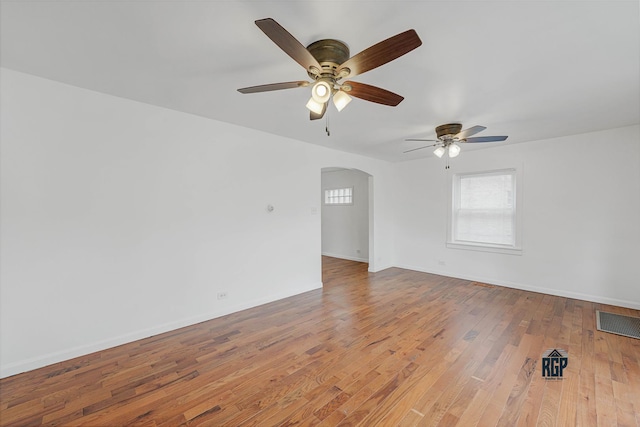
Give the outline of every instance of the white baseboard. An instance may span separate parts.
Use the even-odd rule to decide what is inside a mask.
[[[368,263],[369,262],[368,258],[354,257],[340,254],[336,254],[324,252],[322,252],[322,255],[334,258],[343,259],[352,261],[363,262]]]
[[[266,297],[240,303],[224,309],[170,322],[150,328],[140,330],[103,340],[76,347],[34,357],[17,362],[0,365],[0,379],[32,370],[85,355],[142,339],[230,314],[317,289],[322,288],[322,282],[318,283],[286,292],[279,293]]]
[[[370,264],[368,259],[335,254],[331,253],[323,252],[322,255],[334,258],[343,259],[352,261],[368,263],[369,265],[368,272],[374,273],[379,272],[386,269],[394,267],[393,265],[387,265],[379,267],[373,265],[371,262]]]
[[[405,269],[461,279],[522,290],[569,298],[610,305],[640,310],[640,302],[622,300],[601,296],[581,293],[530,285],[507,281],[497,281],[493,279],[485,278],[477,276],[472,276],[453,274],[448,271],[429,270],[418,267],[406,265],[397,265],[397,267]]]
[[[368,272],[375,273],[394,267],[393,265],[379,266],[372,267],[371,263],[368,270]]]

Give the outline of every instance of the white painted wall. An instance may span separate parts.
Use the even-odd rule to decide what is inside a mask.
[[[524,251],[522,256],[454,250],[445,248],[447,179],[442,160],[435,158],[392,164],[61,84],[0,68],[0,375],[6,376],[320,287],[321,224],[318,191],[323,167],[356,168],[374,176],[370,271],[379,271],[392,265],[555,294],[640,308],[640,134],[639,126],[475,151],[464,151],[452,164],[452,171],[518,166],[524,166]],[[217,292],[228,292],[227,300],[216,300]],[[265,211],[268,204],[275,205],[273,214]]]
[[[375,229],[392,230],[390,198],[391,165],[384,162],[69,86],[2,68],[0,72],[1,155],[0,172],[0,372],[3,377],[313,289],[321,287],[320,169],[329,166],[356,168],[372,174],[381,185],[375,192]],[[376,239],[374,270],[392,266],[392,233],[384,232]],[[228,292],[228,299],[217,300],[218,292]],[[268,203],[275,207],[273,214],[266,211]]]
[[[320,197],[322,220],[322,254],[329,256],[363,262],[369,262],[369,175],[357,170],[342,169],[344,170],[331,170],[322,172],[321,181],[322,189]],[[325,189],[353,188],[353,205],[327,205],[323,203]]]
[[[521,144],[470,151],[463,150],[460,156],[451,162],[451,173],[487,170],[506,167],[522,167],[524,183],[523,254],[519,256],[446,248],[447,208],[450,181],[442,159],[432,158],[395,164],[395,226],[396,264],[401,267],[501,285],[640,309],[640,126],[623,128]]]

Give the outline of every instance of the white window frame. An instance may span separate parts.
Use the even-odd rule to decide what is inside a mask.
[[[523,213],[522,168],[509,167],[507,168],[479,171],[473,171],[451,174],[449,179],[450,184],[448,212],[447,248],[470,250],[518,255],[522,255],[522,221]],[[458,241],[454,239],[454,217],[456,205],[457,191],[459,191],[459,181],[461,177],[474,175],[483,176],[494,175],[508,173],[512,174],[515,180],[514,185],[515,194],[513,195],[515,211],[514,217],[515,225],[514,223],[515,243],[512,245],[506,245],[478,242]]]
[[[324,197],[323,201],[324,205],[329,206],[346,206],[353,205],[353,201],[354,195],[353,187],[342,187],[338,188],[330,188],[324,190]],[[341,202],[331,201],[331,199],[340,197],[349,197],[351,201],[347,202]],[[334,195],[330,194],[333,192],[338,192],[341,190],[348,190],[349,194],[347,195],[340,196],[336,194]]]

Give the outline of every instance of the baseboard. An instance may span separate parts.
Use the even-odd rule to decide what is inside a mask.
[[[497,281],[493,279],[476,276],[472,276],[453,274],[449,271],[429,270],[418,267],[406,265],[397,265],[397,267],[405,269],[456,278],[466,280],[479,282],[499,286],[551,295],[570,298],[592,302],[640,310],[640,302],[622,300],[608,297],[561,290],[507,281]]]
[[[381,267],[377,267],[370,263],[368,259],[335,254],[331,253],[323,252],[322,255],[334,258],[343,259],[352,261],[369,263],[368,272],[375,273],[393,267],[393,265],[386,265]]]
[[[220,317],[237,312],[314,290],[322,288],[322,282],[286,292],[279,293],[266,297],[240,303],[224,309],[170,322],[150,328],[136,331],[115,337],[76,347],[35,357],[29,359],[0,366],[0,379],[40,368],[56,363],[87,355],[98,351],[102,351],[110,348],[153,336]]]
[[[322,255],[334,258],[343,259],[352,261],[363,262],[368,263],[369,262],[368,258],[354,257],[345,255],[322,252]]]
[[[383,266],[377,267],[379,266],[374,267],[373,268],[371,264],[369,266],[368,272],[375,273],[380,272],[387,269],[395,267],[393,265],[389,265]]]

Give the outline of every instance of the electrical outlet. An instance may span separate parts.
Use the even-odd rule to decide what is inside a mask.
[[[220,292],[218,293],[217,294],[217,299],[219,300],[226,299],[228,296],[227,292]]]

